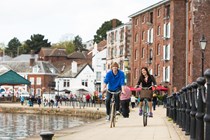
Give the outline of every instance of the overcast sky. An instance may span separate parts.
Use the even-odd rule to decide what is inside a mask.
[[[78,34],[83,40],[83,42],[93,39],[93,37],[96,33],[96,30],[99,29],[104,22],[116,18],[120,20],[124,23],[128,22],[129,20],[128,16],[134,13],[162,0],[0,0],[0,43],[4,43],[6,45],[12,38],[17,37],[21,42],[31,38],[29,37],[34,34],[41,34],[45,36],[45,39],[49,39],[49,42],[56,43],[63,40],[72,38]]]

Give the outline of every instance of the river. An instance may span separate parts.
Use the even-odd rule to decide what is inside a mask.
[[[12,140],[23,139],[30,136],[38,134],[43,130],[48,130],[52,131],[61,130],[66,128],[70,128],[81,125],[87,122],[88,121],[80,118],[74,118],[66,116],[46,115],[26,114],[20,114],[4,113],[0,113],[0,140]]]

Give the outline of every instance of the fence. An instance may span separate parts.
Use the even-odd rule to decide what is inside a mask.
[[[204,74],[206,76],[197,78],[196,82],[194,82],[182,88],[179,92],[175,93],[167,98],[167,108],[166,113],[168,117],[172,118],[173,122],[177,124],[182,130],[183,131],[185,131],[185,135],[190,135],[190,139],[193,140],[210,140],[210,95],[210,83],[210,69],[207,69]]]

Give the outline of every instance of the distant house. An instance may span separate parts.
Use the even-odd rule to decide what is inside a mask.
[[[15,88],[15,92],[19,92],[26,91],[30,92],[32,94],[37,96],[42,95],[42,93],[49,90],[48,85],[53,82],[55,77],[58,75],[58,71],[50,62],[44,61],[36,61],[34,53],[30,55],[22,55],[15,58],[9,61],[1,61],[0,63],[0,67],[6,69],[10,69],[16,72],[23,77],[31,82],[31,86],[30,87],[26,85],[22,86],[19,86]],[[7,89],[7,91],[10,91],[11,86],[5,86],[5,89]]]
[[[94,72],[92,68],[88,63],[84,64],[78,65],[76,61],[73,61],[71,65],[67,66],[62,74],[61,74],[55,79],[56,85],[55,89],[57,90],[57,94],[63,94],[65,90],[75,91],[76,88],[83,87],[83,86],[87,87],[88,91],[90,91],[94,92],[95,90],[94,79],[95,81]]]
[[[38,60],[41,61],[48,61],[52,63],[58,70],[58,71],[62,73],[62,69],[67,66],[70,65],[71,65],[72,62],[75,61],[80,65],[81,64],[89,63],[89,64],[93,63],[91,61],[92,57],[87,55],[88,51],[78,52],[76,51],[68,55],[65,49],[51,48],[41,48],[41,49],[38,55]]]

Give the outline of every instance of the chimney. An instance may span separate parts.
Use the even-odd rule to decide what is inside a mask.
[[[117,19],[112,19],[112,29],[116,28],[117,24]]]
[[[31,50],[30,65],[31,66],[33,66],[35,62],[35,54],[34,50]]]
[[[71,65],[72,65],[72,69],[71,67],[72,70],[72,73],[77,73],[77,62],[73,61]]]

